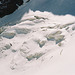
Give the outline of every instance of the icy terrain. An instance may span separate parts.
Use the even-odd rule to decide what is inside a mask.
[[[19,22],[15,25],[10,26],[8,25],[0,27],[0,74],[3,75],[37,75],[70,75],[74,75],[75,73],[75,54],[75,45],[74,47],[75,41],[75,17],[70,15],[60,16],[56,15],[52,15],[54,14],[48,12],[44,12],[36,11],[37,12],[30,11],[29,13],[24,15],[21,20],[20,22]]]
[[[24,9],[27,7],[27,4],[26,4],[22,6],[12,14],[9,15],[2,18],[0,18],[0,75],[75,75],[75,16],[69,15],[71,14],[61,15],[54,15],[53,13],[46,11],[43,12],[39,11],[35,11],[35,12],[31,10],[27,13],[26,14]],[[33,2],[32,0],[31,1],[30,3],[34,3]],[[64,0],[60,0],[62,1]]]

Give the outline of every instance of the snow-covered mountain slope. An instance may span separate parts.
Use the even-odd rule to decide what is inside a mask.
[[[75,40],[75,17],[71,15],[60,16],[52,14],[53,13],[47,12],[42,12],[38,11],[34,12],[33,11],[29,11],[29,13],[24,14],[20,21],[17,21],[15,25],[14,22],[11,22],[9,23],[5,26],[0,27],[0,74],[3,75],[51,75],[75,75],[75,57],[75,46],[74,48]],[[17,14],[16,12],[15,16]]]
[[[15,24],[17,21],[20,21],[22,17],[25,13],[26,12],[27,12],[25,9],[25,7],[29,4],[25,2],[28,0],[24,0],[24,2],[22,6],[21,7],[20,5],[16,11],[14,9],[15,13],[14,11],[12,14],[4,16],[3,18],[0,18],[0,26],[4,26],[9,24],[10,26],[12,22],[13,23]],[[13,24],[12,23],[12,25],[13,25]]]
[[[75,0],[30,0],[29,4],[26,6],[26,10],[31,9],[35,11],[37,10],[44,11],[48,11],[58,15],[62,15],[67,14],[75,15],[75,7],[74,9],[75,5]]]
[[[38,11],[37,10],[44,12],[43,11],[53,12],[51,13],[59,15],[64,15],[68,14],[75,15],[75,0],[24,0],[24,1],[23,5],[18,8],[13,14],[6,16],[2,18],[0,18],[0,26],[6,25],[9,24],[11,25],[12,22],[14,22],[14,24],[18,21],[20,21],[24,14],[30,10],[30,9],[34,11]],[[30,2],[27,2],[28,1]]]

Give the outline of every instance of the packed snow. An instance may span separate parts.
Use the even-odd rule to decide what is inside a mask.
[[[34,12],[30,10],[29,13],[24,14],[20,21],[8,23],[6,26],[1,26],[0,29],[0,74],[3,75],[75,75],[75,40],[75,17],[71,15],[67,14],[68,15],[60,15],[62,16],[52,14],[52,13],[44,11],[46,12],[34,11],[36,12]]]

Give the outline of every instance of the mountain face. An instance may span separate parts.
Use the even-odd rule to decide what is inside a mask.
[[[48,11],[54,13],[52,14],[63,15],[68,14],[75,15],[75,0],[31,0],[30,4],[25,8],[27,9],[31,9],[35,11],[37,10],[44,11]]]
[[[24,15],[25,12],[28,12],[29,10],[30,9],[34,11],[38,10],[41,11],[46,11],[54,13],[52,14],[60,15],[64,15],[68,14],[75,15],[75,7],[74,9],[75,5],[75,0],[0,0],[0,17],[2,17],[6,15],[10,14],[15,11],[18,7],[19,6],[23,4],[24,2],[28,4],[23,8],[22,9],[24,10],[24,14],[22,11],[20,14],[23,13],[21,16]]]
[[[9,14],[13,13],[19,6],[23,4],[23,0],[0,0],[0,17],[2,17]]]

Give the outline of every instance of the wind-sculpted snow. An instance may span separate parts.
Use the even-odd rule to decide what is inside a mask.
[[[24,15],[24,16],[18,24],[10,26],[10,24],[7,25],[9,26],[4,26],[0,28],[0,62],[1,60],[5,60],[7,61],[6,63],[10,66],[6,66],[11,70],[18,71],[22,71],[29,70],[31,68],[40,64],[42,64],[41,62],[47,61],[48,58],[49,60],[53,58],[53,54],[51,53],[55,53],[53,52],[59,51],[59,52],[61,56],[63,49],[62,51],[63,45],[64,47],[68,40],[72,38],[70,37],[73,36],[75,32],[74,29],[75,31],[75,17],[71,16],[72,15],[61,16],[53,15],[52,13],[36,11],[37,12],[30,11],[29,13]],[[61,49],[61,51],[59,50],[57,49]],[[9,59],[9,61],[6,60]]]

